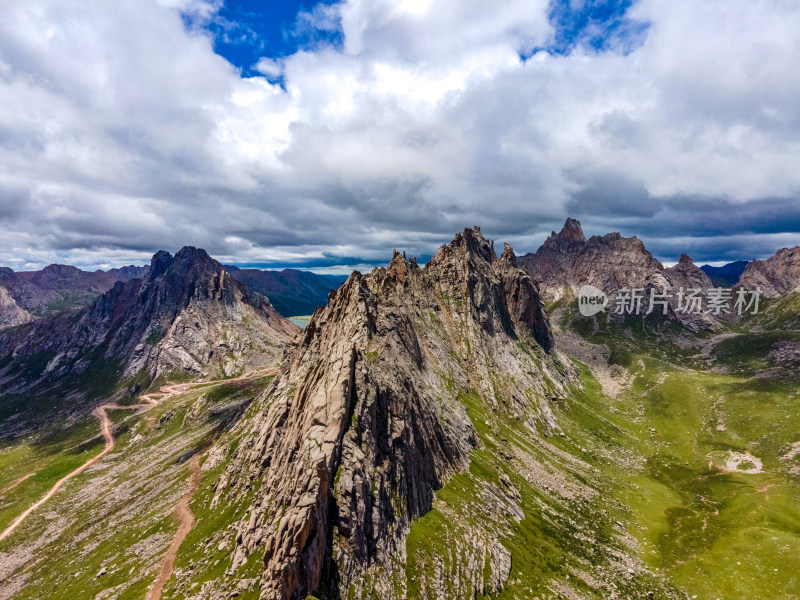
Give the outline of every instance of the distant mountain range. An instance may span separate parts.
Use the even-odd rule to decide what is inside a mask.
[[[28,271],[16,272],[6,267],[0,267],[0,329],[29,322],[35,319],[81,308],[90,304],[99,296],[112,288],[115,283],[146,277],[150,266],[127,266],[106,271],[84,271],[73,266],[52,264],[39,271]],[[284,316],[311,315],[317,307],[327,304],[328,294],[348,278],[344,275],[319,275],[311,272],[292,269],[274,271],[226,266],[228,272],[251,289],[268,297],[277,311]]]
[[[6,267],[0,267],[0,289],[4,289],[6,293],[0,292],[0,306],[3,305],[3,296],[12,299],[17,308],[30,315],[26,318],[19,311],[17,319],[4,318],[4,311],[0,307],[0,326],[13,324],[36,317],[46,316],[82,307],[90,303],[101,294],[111,289],[115,283],[143,277],[146,273],[148,267],[128,266],[107,271],[98,270],[93,272],[83,271],[73,266],[52,264],[39,271],[16,272]],[[7,298],[6,303],[11,304]]]
[[[740,260],[718,267],[704,265],[700,267],[709,277],[713,284],[722,287],[731,287],[735,285],[749,263],[748,261]]]
[[[340,275],[321,275],[311,272],[292,269],[285,269],[281,271],[274,271],[249,268],[242,269],[234,266],[225,266],[232,276],[252,289],[268,297],[277,311],[285,316],[311,315],[318,307],[326,305],[330,292],[338,288],[349,276]]]
[[[559,233],[554,232],[536,252],[519,257],[520,264],[542,287],[544,297],[552,300],[563,296],[565,292],[581,283],[588,283],[614,290],[629,284],[658,283],[661,277],[671,286],[734,287],[750,264],[752,273],[765,268],[772,269],[770,277],[778,279],[778,286],[782,291],[788,284],[773,272],[774,262],[739,260],[720,267],[705,265],[697,268],[687,255],[682,255],[678,265],[667,269],[650,254],[638,238],[625,238],[616,233],[586,238],[578,221],[569,218]],[[73,266],[52,264],[39,271],[16,272],[6,267],[0,267],[0,329],[26,323],[38,318],[80,308],[88,305],[119,282],[145,277],[150,267],[131,265],[106,271],[83,271]],[[347,279],[347,275],[325,275],[293,269],[277,271],[226,265],[225,269],[236,279],[252,290],[267,297],[277,312],[286,317],[310,315],[319,307],[326,305],[329,294]],[[765,286],[775,296],[776,290],[766,281]]]

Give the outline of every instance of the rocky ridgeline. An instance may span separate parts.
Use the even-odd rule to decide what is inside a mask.
[[[200,376],[208,373],[229,375],[238,371],[276,363],[288,342],[299,329],[274,311],[266,298],[250,290],[231,277],[218,262],[210,258],[204,250],[186,247],[173,256],[163,250],[154,255],[146,277],[117,283],[107,292],[83,309],[46,318],[0,333],[0,357],[4,358],[0,372],[0,383],[5,393],[19,393],[31,390],[38,394],[57,386],[70,376],[89,375],[111,365],[113,374],[105,371],[103,377],[130,378],[145,369],[150,380],[177,370]]]
[[[765,260],[756,260],[749,263],[740,277],[737,287],[744,289],[752,290],[759,287],[765,297],[774,298],[797,290],[800,285],[800,246],[780,249],[776,254]]]
[[[289,352],[277,377],[256,402],[257,414],[238,425],[243,440],[217,485],[214,502],[218,507],[256,491],[248,512],[237,525],[236,546],[232,554],[234,569],[255,552],[263,556],[262,599],[271,600],[303,598],[316,590],[337,590],[341,597],[405,598],[405,539],[411,518],[431,510],[434,494],[452,474],[466,468],[478,438],[462,398],[474,390],[491,410],[506,411],[538,432],[548,435],[556,426],[546,398],[566,395],[566,387],[573,377],[564,359],[556,350],[535,281],[517,267],[513,251],[507,246],[500,258],[478,228],[466,230],[438,252],[424,268],[396,252],[389,266],[365,275],[355,272],[316,314]],[[509,570],[497,568],[490,580],[476,584],[476,589],[499,590]],[[508,560],[505,552],[491,558],[499,566]]]
[[[635,236],[627,238],[615,233],[586,238],[578,221],[574,219],[568,219],[560,233],[553,232],[537,251],[520,257],[519,261],[523,269],[538,282],[544,298],[550,301],[575,297],[580,287],[587,284],[602,290],[611,296],[623,288],[643,288],[648,299],[650,288],[658,291],[697,288],[705,290],[715,287],[708,276],[685,254],[681,255],[679,264],[666,269],[645,247],[643,242]],[[713,328],[717,322],[706,314],[684,314],[676,311],[677,299],[673,298],[667,313],[692,329]]]

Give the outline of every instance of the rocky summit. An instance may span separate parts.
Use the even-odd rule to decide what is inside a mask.
[[[549,301],[574,298],[582,285],[591,285],[612,296],[623,288],[643,290],[643,296],[647,297],[652,289],[657,293],[694,288],[705,290],[715,287],[708,276],[697,266],[687,254],[682,254],[678,264],[666,269],[646,248],[643,242],[637,237],[626,238],[615,232],[600,236],[593,236],[587,240],[578,221],[569,217],[560,233],[553,233],[537,251],[520,257],[520,264],[540,285],[543,297]],[[677,311],[677,298],[673,295],[669,302],[668,314],[692,330],[717,328],[717,321],[705,314],[685,314]]]
[[[507,245],[500,258],[477,228],[467,229],[439,251],[424,268],[396,251],[390,265],[364,276],[356,271],[315,316],[288,354],[277,378],[257,402],[258,413],[241,425],[243,441],[217,485],[214,503],[223,505],[254,486],[257,491],[248,512],[238,524],[233,559],[234,570],[256,553],[264,566],[261,599],[292,600],[319,589],[330,589],[331,596],[405,598],[405,539],[411,519],[429,511],[436,491],[455,473],[465,470],[478,439],[462,398],[475,392],[493,410],[504,411],[546,437],[557,427],[547,401],[552,396],[563,396],[572,371],[555,348],[536,283],[517,266],[513,251]],[[504,562],[504,553],[492,560]]]
[[[536,252],[523,255],[519,260],[522,267],[541,287],[543,296],[550,301],[573,295],[581,285],[590,284],[609,293],[624,287],[641,287],[653,273],[663,273],[664,267],[646,249],[642,241],[635,237],[626,238],[617,233],[610,233],[603,236],[593,236],[587,240],[578,221],[570,218],[559,233],[554,232]]]
[[[75,312],[66,312],[0,333],[0,356],[5,356],[0,374],[4,394],[36,393],[66,386],[79,393],[104,381],[110,383],[135,379],[141,385],[172,372],[181,372],[199,376],[212,374],[231,375],[245,370],[276,363],[297,328],[278,314],[264,297],[248,289],[231,277],[223,267],[202,250],[186,246],[174,256],[164,251],[155,254],[144,278],[119,282],[88,306]]]
[[[800,246],[780,249],[776,254],[765,260],[755,260],[747,265],[738,282],[738,287],[751,290],[760,288],[764,296],[768,298],[775,298],[787,293],[796,291],[800,283]]]

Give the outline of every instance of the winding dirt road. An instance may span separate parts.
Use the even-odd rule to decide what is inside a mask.
[[[110,409],[119,410],[138,410],[143,412],[155,406],[160,402],[182,393],[194,386],[207,384],[210,382],[200,382],[192,384],[170,384],[162,386],[159,392],[141,395],[139,399],[145,402],[132,405],[120,405],[113,403],[105,404],[94,410],[92,414],[101,420],[101,432],[105,440],[105,447],[99,454],[89,459],[85,463],[56,482],[45,495],[16,518],[0,535],[0,542],[6,538],[32,513],[46,502],[68,481],[81,473],[113,450],[115,446],[115,441],[112,430],[113,425],[106,412]],[[20,482],[34,474],[30,474],[15,483]]]
[[[125,406],[112,403],[104,404],[91,412],[101,420],[101,432],[105,440],[105,448],[101,452],[61,479],[38,501],[19,516],[0,534],[0,542],[7,537],[33,512],[48,500],[68,481],[81,473],[114,449],[113,424],[107,414],[106,410],[137,410],[144,412],[173,397],[182,394],[195,387],[211,385],[217,383],[232,383],[264,377],[276,374],[279,369],[271,368],[255,372],[241,378],[188,383],[163,385],[158,391],[139,395],[140,403]],[[195,523],[195,517],[189,503],[201,484],[201,475],[200,460],[203,453],[198,453],[192,457],[190,464],[191,472],[191,487],[175,507],[173,512],[180,525],[165,556],[162,561],[158,577],[149,591],[146,600],[160,600],[164,586],[171,577],[179,548]],[[33,475],[32,473],[13,483],[17,484]]]
[[[162,561],[158,577],[148,592],[145,600],[160,600],[163,592],[164,587],[171,577],[179,548],[195,524],[195,517],[190,505],[191,500],[201,485],[201,474],[200,461],[204,452],[194,455],[190,463],[191,471],[191,488],[180,500],[173,512],[180,525],[167,552]],[[222,380],[192,384],[183,384],[161,387],[163,393],[166,389],[170,393],[182,393],[189,388],[185,386],[205,385],[209,383],[221,382],[232,383],[274,375],[279,371],[275,367],[255,372],[247,376],[234,379]],[[152,394],[139,396],[153,403]],[[165,397],[161,397],[158,401],[162,401]]]

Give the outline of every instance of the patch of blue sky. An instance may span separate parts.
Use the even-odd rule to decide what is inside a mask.
[[[635,4],[636,0],[551,0],[548,12],[548,19],[554,30],[550,40],[543,46],[538,46],[522,51],[520,55],[523,61],[541,50],[553,55],[567,56],[577,48],[592,52],[614,52],[626,55],[633,51],[644,43],[650,24],[627,16],[630,8]]]
[[[343,44],[343,32],[334,11],[326,10],[337,0],[323,0],[319,2],[306,3],[299,0],[225,0],[213,14],[207,15],[184,13],[182,17],[186,28],[208,32],[213,38],[215,52],[240,69],[243,76],[263,75],[256,68],[259,59],[263,57],[275,59],[291,55],[300,50],[314,49],[324,45],[341,48]]]

